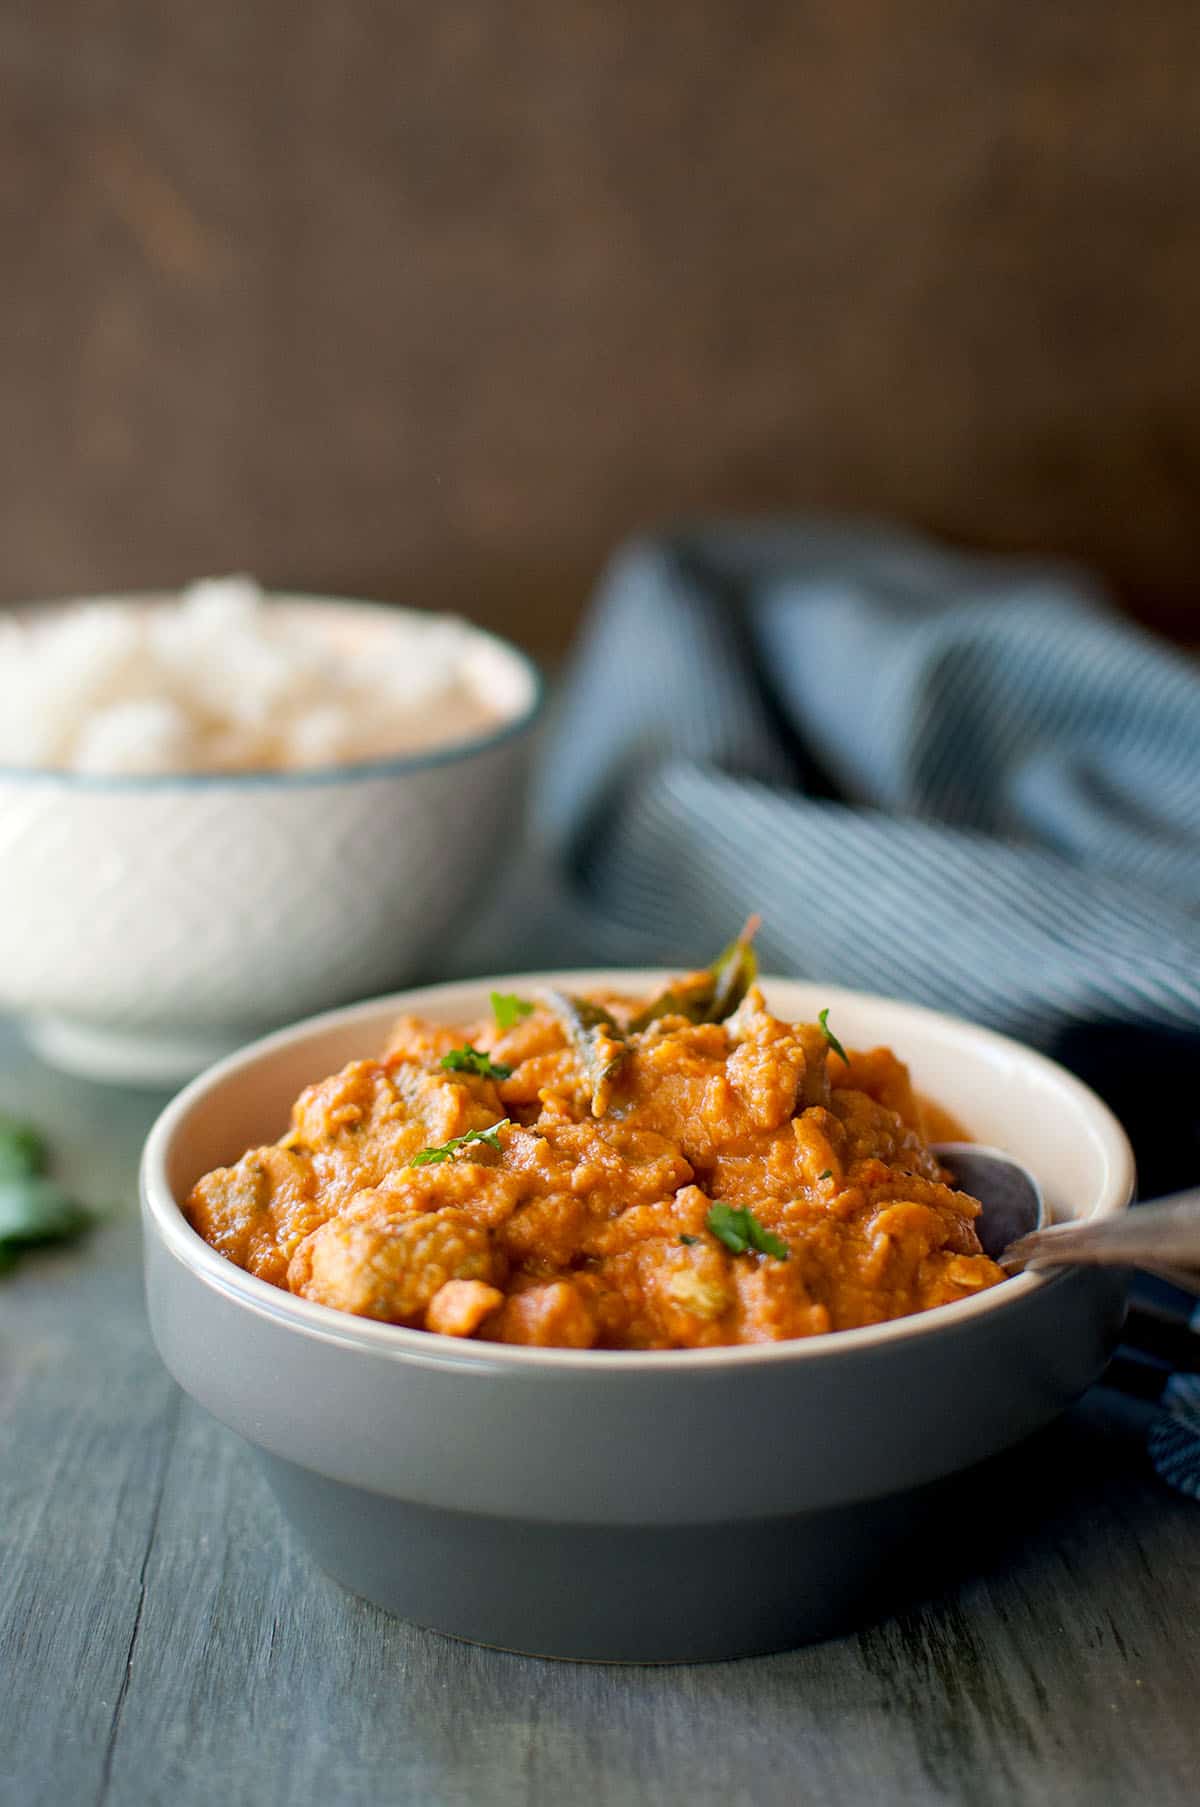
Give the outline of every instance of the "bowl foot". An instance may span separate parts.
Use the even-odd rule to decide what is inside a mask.
[[[69,1073],[112,1083],[151,1086],[176,1086],[192,1078],[215,1061],[234,1051],[251,1033],[209,1034],[184,1030],[159,1032],[137,1028],[117,1029],[58,1015],[42,1015],[26,1019],[25,1031],[36,1053],[48,1064]]]
[[[923,1521],[927,1501],[918,1493],[780,1519],[700,1526],[606,1527],[512,1521],[417,1506],[342,1484],[260,1451],[272,1489],[323,1570],[354,1593],[425,1628],[521,1654],[571,1660],[646,1663],[714,1661],[780,1651],[853,1629],[886,1609],[899,1552]]]

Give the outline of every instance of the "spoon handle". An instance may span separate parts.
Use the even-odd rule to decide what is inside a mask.
[[[1117,1217],[1052,1225],[1020,1237],[1004,1253],[1000,1263],[1008,1271],[1079,1265],[1112,1265],[1152,1272],[1200,1296],[1200,1189],[1191,1189],[1150,1205],[1135,1208]]]

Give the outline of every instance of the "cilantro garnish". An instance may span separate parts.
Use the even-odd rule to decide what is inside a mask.
[[[535,1007],[533,1003],[521,998],[516,994],[492,991],[490,995],[490,1000],[496,1023],[501,1030],[508,1030],[514,1027],[518,1022],[532,1014]]]
[[[0,1118],[0,1178],[24,1177],[44,1172],[47,1162],[47,1151],[43,1137],[33,1126],[7,1118]]]
[[[0,1119],[0,1272],[11,1265],[22,1248],[71,1239],[90,1226],[94,1217],[44,1174],[48,1151],[40,1134],[34,1127],[8,1119]]]
[[[824,1181],[833,1177],[832,1170],[828,1168],[817,1176],[818,1182]]]
[[[468,1043],[443,1055],[439,1063],[441,1068],[448,1071],[464,1072],[497,1080],[504,1080],[511,1076],[513,1069],[508,1065],[492,1061],[487,1054]]]
[[[849,1066],[849,1059],[841,1042],[828,1025],[829,1008],[827,1007],[818,1013],[817,1020],[824,1038],[832,1050],[837,1053],[845,1064]]]
[[[708,1212],[706,1223],[710,1232],[734,1254],[753,1252],[768,1254],[780,1260],[788,1259],[789,1251],[787,1243],[764,1227],[749,1208],[735,1208],[722,1201],[715,1201]]]
[[[485,1144],[496,1152],[503,1152],[498,1132],[509,1125],[510,1119],[503,1119],[489,1128],[472,1130],[461,1136],[449,1140],[443,1144],[427,1147],[414,1156],[407,1165],[411,1167],[439,1164],[454,1157],[462,1149],[473,1144]]]
[[[678,1238],[679,1243],[689,1246],[697,1244],[701,1239],[694,1235],[686,1233],[681,1233]]]

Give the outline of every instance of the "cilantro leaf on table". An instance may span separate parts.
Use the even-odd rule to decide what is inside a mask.
[[[0,1117],[0,1273],[13,1265],[22,1249],[73,1239],[91,1226],[94,1217],[44,1172],[48,1154],[43,1136],[31,1125]]]
[[[0,1179],[0,1247],[10,1250],[74,1238],[92,1223],[92,1215],[74,1200],[54,1181],[43,1175],[27,1174],[23,1176]]]
[[[0,1117],[0,1180],[43,1173],[47,1163],[47,1152],[44,1138],[34,1126],[6,1117]]]

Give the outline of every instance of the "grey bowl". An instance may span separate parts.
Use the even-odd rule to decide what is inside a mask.
[[[681,1352],[552,1351],[481,1344],[364,1322],[282,1293],[228,1263],[191,1231],[178,1206],[198,1174],[283,1131],[290,1102],[304,1084],[377,1047],[400,1008],[457,1021],[486,1009],[487,989],[506,980],[431,988],[332,1013],[266,1039],[202,1075],[166,1109],[148,1140],[141,1171],[146,1283],[151,1330],[168,1369],[194,1398],[259,1449],[276,1495],[324,1569],[354,1591],[418,1623],[482,1643],[554,1657],[647,1661],[716,1659],[789,1647],[852,1624],[885,1603],[915,1537],[950,1509],[955,1479],[1050,1421],[1099,1375],[1117,1338],[1123,1307],[1123,1278],[1103,1271],[1020,1277],[973,1299],[881,1326],[789,1343]],[[932,1012],[827,986],[767,980],[768,999],[799,1019],[829,1003],[842,1039],[868,1045],[886,1040],[910,1061],[916,1083],[963,1119],[979,1139],[1007,1147],[1039,1175],[1053,1216],[1109,1214],[1129,1203],[1135,1177],[1127,1139],[1105,1105],[1063,1069],[1013,1042]],[[554,983],[652,985],[661,974],[554,974]]]

